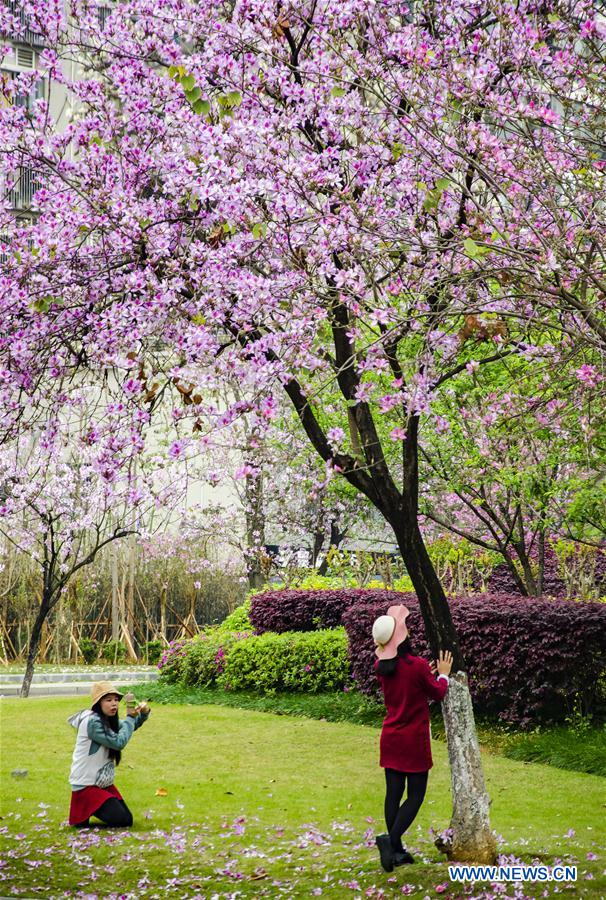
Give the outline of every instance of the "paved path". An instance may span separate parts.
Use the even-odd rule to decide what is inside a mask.
[[[92,681],[109,680],[117,686],[135,687],[158,679],[158,668],[126,667],[120,670],[110,669],[105,670],[99,669],[93,670],[73,667],[62,671],[58,671],[34,673],[30,690],[30,696],[73,696],[90,693]],[[18,696],[24,676],[24,672],[3,672],[0,668],[0,696]]]

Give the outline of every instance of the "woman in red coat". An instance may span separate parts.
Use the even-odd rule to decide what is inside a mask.
[[[436,664],[437,678],[432,666],[412,652],[405,620],[410,612],[405,606],[390,606],[387,615],[378,618],[373,625],[373,638],[377,646],[375,668],[382,690],[387,711],[382,728],[380,742],[380,765],[384,768],[386,781],[385,816],[388,833],[377,836],[376,840],[383,868],[391,872],[395,866],[414,862],[413,856],[403,847],[402,836],[414,820],[424,799],[429,771],[433,764],[430,745],[429,700],[442,701],[448,688],[452,659],[450,652],[440,652],[440,657]],[[407,799],[400,805],[406,786]]]

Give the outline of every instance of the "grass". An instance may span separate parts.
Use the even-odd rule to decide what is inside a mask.
[[[504,749],[504,755],[510,759],[549,764],[560,768],[571,769],[597,775],[606,776],[606,728],[573,730],[562,728],[548,730],[550,731],[515,735]]]
[[[276,714],[380,727],[384,714],[383,706],[354,691],[325,694],[291,694],[261,695],[250,692],[232,692],[215,689],[202,689],[158,682],[147,684],[140,690],[146,697],[156,702],[192,705],[208,704],[270,712]],[[528,733],[521,733],[501,724],[479,720],[476,725],[481,746],[489,752],[520,761],[535,762],[589,774],[606,776],[606,731],[602,728],[586,728],[579,730],[563,728],[550,728]],[[444,725],[439,709],[435,706],[432,717],[432,732],[435,739],[444,740]]]
[[[140,692],[153,702],[193,705],[209,704],[268,712],[278,715],[285,715],[380,727],[384,716],[384,709],[381,705],[355,691],[332,693],[307,694],[303,693],[258,694],[253,692],[229,691],[212,688],[205,689],[161,682],[153,682],[141,687]]]
[[[99,829],[77,832],[64,826],[69,800],[68,772],[75,733],[65,722],[68,715],[83,705],[83,698],[11,698],[1,701],[2,861],[0,865],[0,896],[116,898],[314,897],[395,897],[406,893],[424,898],[493,897],[486,883],[457,888],[449,884],[447,867],[433,845],[430,829],[442,830],[448,823],[450,812],[449,785],[445,746],[436,741],[428,794],[408,842],[419,863],[387,875],[379,868],[373,835],[382,829],[383,777],[377,764],[377,729],[344,722],[330,722],[217,706],[159,705],[125,750],[117,781],[136,818],[133,832],[112,832]],[[568,888],[558,888],[567,896],[606,897],[604,863],[597,858],[603,830],[604,783],[597,777],[483,755],[492,808],[492,823],[501,837],[502,852],[526,862],[537,860],[550,866],[556,859],[579,866],[579,880]],[[545,886],[526,885],[518,897],[544,897]],[[14,769],[28,769],[27,778],[10,777]],[[505,896],[514,896],[514,886],[509,886]]]

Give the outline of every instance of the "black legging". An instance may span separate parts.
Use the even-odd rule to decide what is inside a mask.
[[[132,814],[124,801],[117,798],[112,798],[105,801],[93,814],[96,818],[100,819],[102,823],[108,827],[112,827],[127,828],[133,826],[133,819]],[[80,823],[75,827],[82,828],[90,827],[88,819],[84,822]]]
[[[385,818],[393,849],[400,852],[403,850],[402,836],[414,820],[422,804],[426,790],[429,772],[405,773],[387,767],[385,771],[386,785],[385,808]],[[400,805],[407,781],[407,799]]]
[[[123,799],[112,798],[105,801],[102,806],[93,814],[103,822],[110,827],[131,827],[133,823],[133,816]]]

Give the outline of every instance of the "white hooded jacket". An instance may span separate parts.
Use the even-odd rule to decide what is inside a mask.
[[[139,713],[136,717],[128,716],[120,722],[117,734],[105,727],[101,717],[94,711],[87,709],[70,716],[68,721],[78,732],[72,759],[72,764],[69,779],[72,790],[76,791],[88,786],[95,786],[106,788],[114,783],[115,765],[109,754],[110,749],[121,750],[126,746],[134,731],[147,719],[149,714]]]

